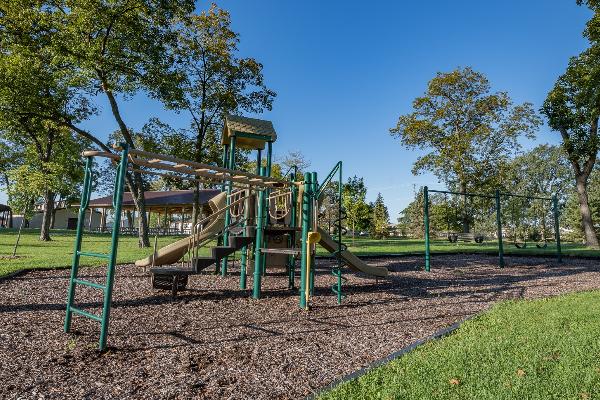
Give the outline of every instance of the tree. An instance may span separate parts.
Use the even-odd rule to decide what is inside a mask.
[[[9,172],[24,162],[22,161],[23,155],[23,148],[6,140],[0,134],[0,187],[4,190],[7,195],[8,203],[11,204],[11,197],[9,191],[11,184],[10,176]],[[13,228],[13,213],[11,208],[9,215],[8,227]]]
[[[530,102],[515,106],[506,92],[492,92],[488,79],[482,74],[467,67],[447,73],[439,73],[429,82],[426,94],[413,100],[413,112],[400,116],[396,127],[389,130],[393,137],[397,137],[407,148],[430,150],[427,154],[418,158],[413,167],[413,173],[417,174],[428,171],[433,173],[450,188],[462,192],[495,188],[505,172],[507,161],[520,147],[518,140],[521,136],[532,137],[535,129],[542,123],[533,110]],[[468,222],[465,215],[464,231],[469,232]]]
[[[356,230],[359,229],[368,227],[370,218],[369,214],[370,210],[369,205],[365,202],[367,190],[363,178],[355,176],[348,179],[348,182],[343,186],[342,197],[342,203],[346,213],[347,223],[351,226],[353,239],[354,239]]]
[[[593,47],[570,60],[566,72],[559,77],[554,87],[549,93],[542,107],[542,113],[547,117],[549,126],[560,133],[562,140],[562,146],[565,151],[574,174],[581,218],[581,224],[584,232],[586,245],[595,248],[599,247],[589,203],[588,190],[588,179],[593,170],[597,157],[599,147],[598,134],[598,125],[600,114],[600,94],[598,90],[600,83],[600,47]]]
[[[547,197],[552,194],[556,194],[562,202],[569,195],[572,189],[572,171],[564,150],[560,147],[542,144],[514,158],[510,163],[507,178],[503,185],[506,190],[515,193],[521,193],[536,196]]]
[[[319,223],[327,227],[327,232],[332,233],[336,233],[338,228],[337,224],[339,217],[339,208],[341,199],[339,199],[339,185],[338,181],[330,181],[325,187],[321,189],[323,191],[319,202]]]
[[[203,162],[206,139],[216,139],[215,135],[211,138],[208,133],[217,133],[222,126],[224,114],[244,111],[256,113],[271,109],[273,100],[276,94],[265,86],[261,64],[253,58],[237,58],[239,35],[231,30],[231,21],[229,13],[213,4],[208,11],[204,11],[198,15],[190,14],[184,17],[177,31],[178,39],[170,50],[175,62],[175,81],[169,76],[158,95],[170,108],[188,113],[191,119],[191,124],[194,134],[193,161]],[[198,192],[201,185],[195,184],[193,221],[195,225],[200,210]]]
[[[36,130],[19,129],[12,135],[15,145],[21,145],[24,149],[22,163],[7,172],[11,183],[8,190],[11,206],[18,210],[23,208],[23,202],[41,203],[42,219],[40,234],[40,241],[50,241],[50,229],[54,220],[55,204],[57,196],[64,199],[72,198],[78,190],[79,184],[83,178],[83,164],[79,155],[87,143],[73,136],[66,128],[56,127],[40,128]],[[18,200],[23,197],[27,200]]]
[[[167,2],[160,0],[113,0],[39,1],[25,5],[16,0],[7,0],[0,8],[0,13],[4,16],[0,30],[3,42],[12,45],[10,54],[18,52],[35,62],[41,54],[50,56],[43,65],[52,66],[48,71],[52,82],[60,82],[61,88],[80,95],[78,105],[86,106],[85,101],[101,93],[109,103],[111,112],[123,137],[130,147],[135,147],[130,130],[122,116],[123,100],[143,90],[151,93],[156,92],[170,70],[174,60],[168,50],[176,39],[173,28],[177,27],[180,19],[194,10],[193,0],[178,0]],[[93,135],[78,126],[77,122],[85,118],[85,113],[74,113],[71,108],[43,107],[38,104],[41,98],[54,98],[55,92],[47,92],[47,96],[26,96],[26,107],[20,107],[24,116],[38,116],[68,127],[79,134],[91,140],[105,151],[112,151]],[[127,173],[127,182],[140,215],[140,246],[149,246],[143,191],[143,181],[140,173]]]
[[[423,189],[421,188],[417,191],[415,187],[413,191],[414,199],[401,211],[397,220],[399,228],[401,229],[403,235],[418,238],[424,238],[424,216]]]
[[[296,180],[302,180],[304,172],[310,167],[311,163],[304,155],[301,151],[297,150],[290,151],[282,158],[281,164],[285,171],[289,171],[290,169],[295,167],[297,171]]]
[[[372,229],[371,234],[376,238],[381,239],[385,237],[389,236],[389,213],[382,196],[379,192],[376,200],[371,207],[372,209],[371,223]]]

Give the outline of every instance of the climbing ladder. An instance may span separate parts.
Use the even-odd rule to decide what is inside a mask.
[[[113,198],[113,206],[115,213],[112,229],[112,238],[109,252],[105,254],[81,251],[82,240],[84,228],[85,213],[88,206],[92,189],[92,172],[93,156],[86,157],[85,175],[79,211],[76,235],[69,286],[64,327],[65,332],[69,332],[71,328],[72,315],[77,314],[91,319],[100,323],[101,327],[99,343],[99,348],[102,352],[106,347],[108,329],[114,279],[114,273],[116,262],[122,202],[124,187],[124,179],[127,171],[128,161],[128,146],[121,143],[123,149],[116,172],[115,187]],[[101,290],[103,294],[103,301],[102,314],[98,315],[74,306],[74,302],[77,284]],[[107,271],[105,283],[101,284],[78,278],[80,260],[81,256],[99,258],[107,260]]]

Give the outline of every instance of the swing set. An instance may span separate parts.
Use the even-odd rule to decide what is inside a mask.
[[[425,270],[430,272],[431,264],[431,216],[432,202],[430,196],[431,192],[444,195],[445,219],[446,231],[440,233],[451,243],[459,246],[459,242],[474,242],[482,245],[486,240],[491,239],[497,243],[499,262],[499,267],[504,267],[504,238],[508,239],[517,249],[526,249],[528,244],[535,243],[535,247],[541,250],[548,249],[548,242],[554,240],[556,244],[556,256],[558,261],[562,262],[559,222],[558,196],[546,197],[533,196],[510,193],[502,193],[497,189],[494,194],[488,194],[435,190],[430,189],[425,185],[423,192],[423,202],[425,253]],[[462,216],[456,208],[453,217],[447,208],[452,202],[448,202],[448,196],[458,196],[463,200],[455,203],[462,203]],[[551,218],[545,205],[548,201],[551,205]],[[480,203],[478,213],[474,206],[476,201]]]

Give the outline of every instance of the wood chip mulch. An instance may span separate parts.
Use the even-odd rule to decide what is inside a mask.
[[[434,256],[430,273],[421,271],[421,257],[378,259],[371,263],[387,266],[391,272],[389,279],[374,279],[347,273],[346,298],[339,307],[329,287],[335,282],[326,261],[319,261],[316,292],[310,313],[299,309],[297,292],[286,290],[287,278],[282,275],[267,275],[264,280],[264,299],[254,300],[238,289],[240,280],[234,275],[224,278],[210,274],[191,277],[188,289],[174,301],[168,292],[152,290],[146,273],[130,265],[118,266],[108,350],[103,354],[96,351],[100,324],[74,315],[72,334],[62,333],[69,270],[31,272],[0,282],[0,399],[100,399],[104,398],[131,399],[301,399],[340,377],[360,368],[442,328],[488,308],[494,303],[505,299],[545,297],[570,292],[600,288],[600,266],[597,261],[569,259],[558,265],[554,259],[506,257],[508,267],[500,270],[494,257],[457,255],[451,256]],[[78,287],[77,304],[98,313],[101,297],[96,289]],[[83,268],[81,276],[101,283],[104,275],[102,268]]]

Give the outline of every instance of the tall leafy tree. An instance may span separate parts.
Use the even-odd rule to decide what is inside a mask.
[[[342,198],[343,207],[346,212],[346,219],[349,226],[351,227],[353,239],[354,239],[356,230],[367,229],[370,221],[370,210],[369,206],[366,202],[367,189],[362,178],[355,176],[348,179],[347,183],[343,185]]]
[[[256,113],[271,109],[275,93],[265,86],[261,64],[253,58],[239,58],[238,51],[239,35],[231,29],[231,21],[229,13],[213,4],[210,9],[199,14],[189,14],[182,19],[177,31],[177,40],[171,50],[175,66],[174,70],[176,79],[169,76],[160,93],[160,98],[173,109],[185,112],[190,116],[194,136],[193,161],[205,162],[205,147],[208,140],[214,142],[216,138],[214,133],[220,131],[223,121],[223,115],[227,113],[251,112]],[[199,184],[196,184],[194,199],[194,223],[198,215]]]
[[[30,61],[39,60],[38,54],[51,56],[48,63],[42,61],[42,65],[55,67],[48,69],[51,81],[61,83],[60,88],[73,94],[81,94],[75,108],[46,107],[39,102],[44,98],[53,98],[57,95],[54,91],[45,92],[47,96],[24,96],[26,107],[21,108],[24,115],[35,115],[69,127],[81,135],[93,140],[95,144],[107,151],[111,150],[93,135],[78,126],[77,122],[85,118],[89,99],[100,93],[108,101],[111,113],[124,139],[132,148],[135,144],[130,129],[124,120],[122,110],[128,97],[143,91],[154,93],[170,69],[174,59],[168,50],[176,38],[173,29],[183,17],[194,10],[193,0],[178,0],[167,2],[160,0],[79,0],[37,1],[24,4],[16,0],[8,0],[0,6],[1,23],[0,30],[3,42],[11,44],[10,56],[18,51]],[[144,183],[139,172],[127,175],[127,181],[140,215],[140,245],[149,246],[143,191]]]
[[[588,246],[595,248],[599,247],[589,203],[588,192],[588,181],[595,165],[599,148],[598,127],[600,113],[600,47],[592,47],[578,56],[571,59],[565,73],[561,75],[548,95],[542,107],[542,112],[547,117],[549,126],[560,133],[562,140],[562,144],[574,174],[579,203],[582,227],[585,235],[585,241]]]
[[[413,112],[399,117],[396,127],[390,129],[392,136],[396,137],[408,148],[426,150],[426,154],[418,158],[413,167],[413,173],[432,172],[449,187],[463,192],[479,189],[496,187],[506,169],[507,160],[520,148],[518,139],[522,136],[532,137],[536,129],[541,122],[529,102],[515,106],[506,92],[492,92],[488,79],[481,73],[467,67],[457,69],[448,73],[439,73],[429,82],[425,94],[413,100]],[[467,219],[462,229],[469,230]]]
[[[0,120],[0,126],[5,137],[10,139],[15,145],[24,148],[23,164],[12,169],[13,183],[20,190],[27,194],[27,198],[36,202],[41,201],[42,207],[42,221],[40,233],[40,241],[50,241],[50,229],[53,221],[56,197],[67,198],[72,196],[78,187],[78,183],[83,177],[83,170],[80,155],[87,142],[73,137],[70,131],[63,127],[48,123],[33,118],[21,122],[18,126],[12,126]],[[11,186],[9,190],[12,200],[15,196],[15,188]]]

